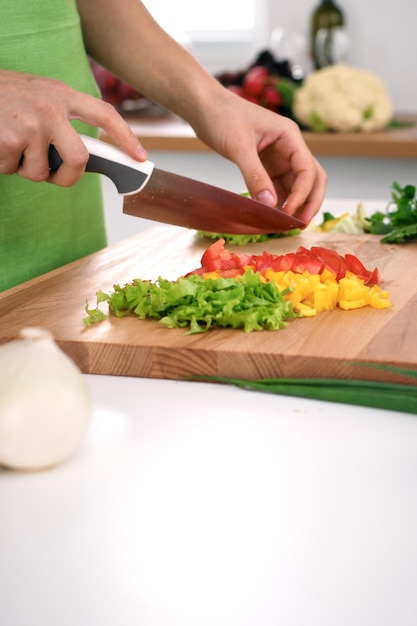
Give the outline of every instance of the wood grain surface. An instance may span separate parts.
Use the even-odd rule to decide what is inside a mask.
[[[0,294],[0,344],[16,338],[23,327],[40,326],[50,330],[61,347],[85,373],[173,379],[212,375],[256,379],[270,377],[317,377],[378,380],[411,381],[401,376],[365,366],[365,362],[393,365],[417,369],[417,300],[416,243],[397,245],[381,244],[378,237],[311,233],[245,246],[241,251],[260,254],[265,250],[280,254],[303,246],[322,245],[337,250],[340,254],[355,253],[369,269],[379,267],[383,287],[389,290],[392,307],[384,310],[368,308],[352,311],[337,310],[320,314],[313,318],[291,320],[284,330],[245,333],[241,330],[217,329],[203,334],[186,336],[183,329],[168,329],[153,320],[140,321],[135,317],[118,319],[113,316],[88,328],[83,323],[86,302],[95,307],[97,290],[110,291],[115,283],[124,284],[135,278],[156,279],[160,276],[172,280],[200,265],[201,254],[211,241],[199,239],[194,231],[172,226],[157,226],[118,244]]]

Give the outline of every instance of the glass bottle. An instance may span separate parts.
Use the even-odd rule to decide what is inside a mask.
[[[311,18],[311,52],[314,69],[319,69],[323,67],[337,63],[344,62],[348,46],[348,39],[346,31],[345,17],[343,11],[331,0],[322,0],[320,4],[313,12]]]

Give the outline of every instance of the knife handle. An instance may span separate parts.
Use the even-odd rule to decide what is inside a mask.
[[[154,169],[154,164],[149,160],[141,162],[135,160],[114,146],[107,143],[84,135],[79,135],[85,145],[90,155],[86,167],[86,172],[92,172],[102,174],[110,178],[114,183],[119,193],[125,195],[136,193],[143,189],[148,181]],[[55,147],[51,144],[49,148],[48,157],[49,165],[52,170],[57,170],[63,161]]]

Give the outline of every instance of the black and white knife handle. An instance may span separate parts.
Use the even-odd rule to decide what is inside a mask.
[[[149,160],[141,162],[135,160],[114,146],[102,141],[83,135],[79,135],[85,145],[90,155],[86,167],[86,172],[92,172],[102,174],[110,178],[114,183],[119,193],[125,195],[136,193],[146,186],[154,168],[154,164]],[[48,156],[49,161],[49,165],[52,170],[57,170],[63,161],[55,147],[50,145]]]

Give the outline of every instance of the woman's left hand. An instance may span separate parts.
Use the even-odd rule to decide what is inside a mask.
[[[222,87],[223,93],[210,94],[208,102],[194,127],[198,136],[215,150],[238,165],[241,171],[250,194],[254,199],[273,207],[277,206],[308,224],[320,208],[325,194],[327,179],[327,174],[311,153],[304,140],[298,125],[290,119],[248,101]]]

